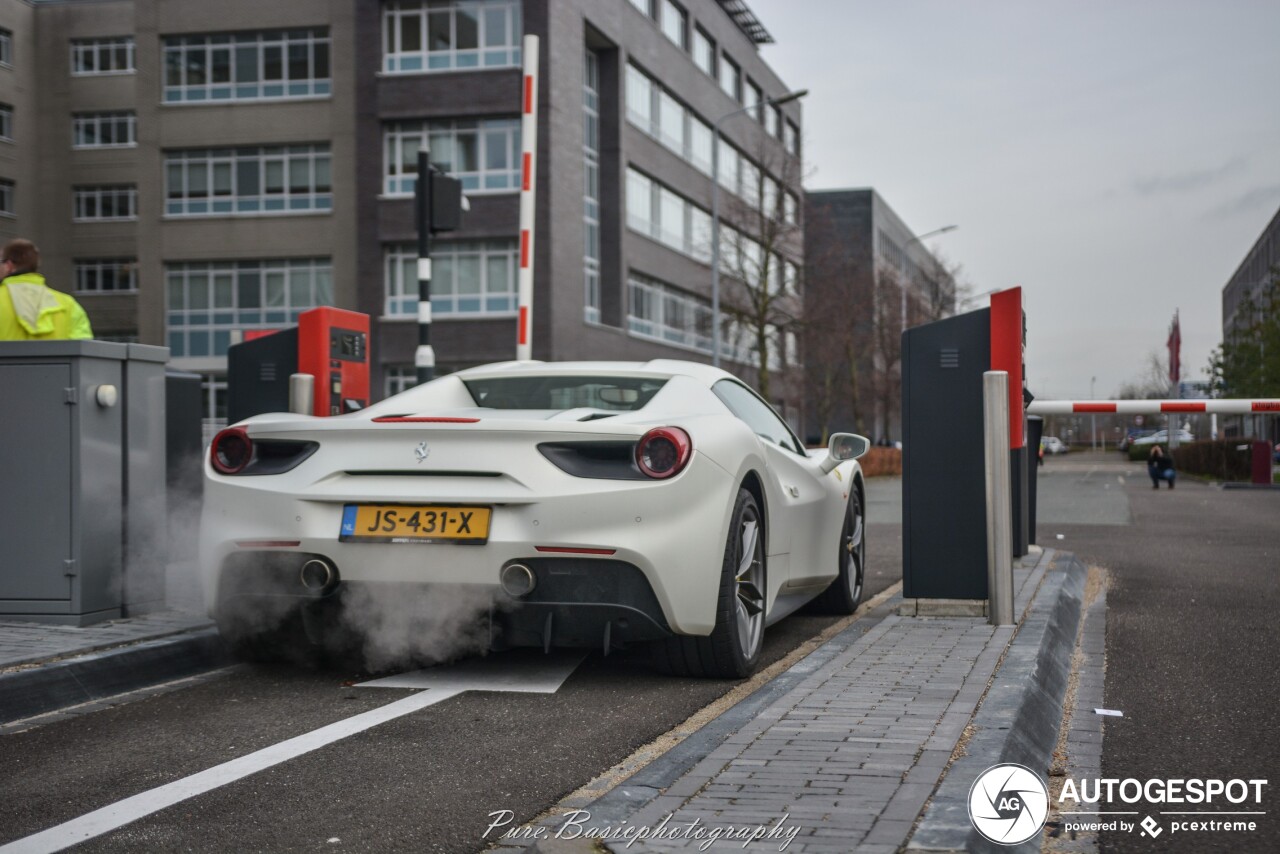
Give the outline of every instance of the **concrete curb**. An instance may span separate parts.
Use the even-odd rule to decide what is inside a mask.
[[[215,628],[180,634],[78,656],[36,667],[0,674],[0,724],[7,723],[128,692],[192,675],[227,664],[231,660]]]
[[[1087,568],[1073,555],[1058,551],[971,724],[972,736],[965,746],[965,755],[951,764],[907,846],[909,851],[1040,851],[1040,835],[1018,847],[990,843],[974,831],[968,815],[968,795],[973,782],[988,767],[1002,763],[1022,764],[1046,779],[1062,721],[1064,701],[1082,608]]]

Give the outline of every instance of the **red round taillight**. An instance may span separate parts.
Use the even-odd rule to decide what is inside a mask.
[[[229,475],[238,473],[246,467],[251,460],[253,451],[252,441],[245,430],[239,427],[232,427],[223,430],[216,434],[212,441],[210,449],[212,467],[221,474]]]
[[[659,427],[649,431],[639,441],[636,448],[636,462],[642,473],[651,478],[660,479],[672,477],[682,471],[690,459],[692,451],[692,442],[687,432],[677,427]]]

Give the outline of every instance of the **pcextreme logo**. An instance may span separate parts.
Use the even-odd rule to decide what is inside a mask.
[[[1040,776],[1022,765],[1007,763],[993,766],[978,776],[970,790],[968,809],[972,824],[985,839],[998,844],[1015,845],[1027,841],[1038,834],[1044,826],[1049,811],[1049,798],[1047,788]]]

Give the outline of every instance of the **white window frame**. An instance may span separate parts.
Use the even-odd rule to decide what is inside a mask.
[[[136,114],[131,111],[85,113],[73,115],[73,128],[72,149],[85,149],[124,148],[136,147]],[[123,131],[124,141],[101,142],[104,136],[103,129],[110,129],[113,137],[119,138]]]
[[[135,221],[137,217],[137,191],[135,185],[105,185],[103,186],[81,186],[73,187],[73,222],[83,222]],[[107,216],[102,214],[105,204],[109,199],[114,210],[118,211],[122,208],[127,212],[122,215],[117,213]]]
[[[194,34],[164,37],[162,50],[164,73],[162,100],[165,104],[213,104],[231,101],[265,101],[327,98],[332,92],[332,47],[328,29],[322,27],[297,30],[270,30],[231,34]],[[297,51],[303,51],[306,72],[297,77],[290,76]],[[267,79],[268,56],[278,55],[279,77]],[[242,58],[248,58],[253,64],[252,79],[239,79]],[[226,80],[211,81],[215,65],[225,63]],[[204,79],[193,83],[198,67]]]
[[[601,306],[600,278],[601,258],[601,224],[599,190],[600,174],[599,152],[600,136],[599,54],[587,48],[584,52],[583,119],[584,126],[583,141],[584,176],[583,207],[584,241],[584,320],[589,323],[599,323]]]
[[[688,50],[688,12],[672,0],[661,0],[661,14],[660,29],[667,38],[683,50]]]
[[[696,66],[713,79],[717,79],[716,70],[716,60],[717,54],[715,41],[699,27],[695,25],[692,29],[691,44],[691,55]]]
[[[4,28],[0,28],[0,66],[12,67],[12,32]]]
[[[736,102],[742,103],[742,68],[726,54],[722,52],[718,64],[718,82],[722,91]]]
[[[333,274],[331,258],[304,258],[300,259],[268,259],[215,262],[202,261],[169,263],[165,265],[166,339],[173,358],[203,358],[224,356],[234,329],[278,329],[296,323],[301,312],[320,306],[333,305]],[[247,296],[259,305],[242,305]],[[200,342],[203,346],[193,348],[193,342]]]
[[[521,0],[490,0],[481,4],[471,0],[385,0],[382,10],[382,74],[413,74],[476,70],[520,66],[522,29]],[[457,43],[459,13],[476,15],[476,48],[453,48]],[[429,15],[439,24],[447,15],[449,47],[433,50],[427,42],[430,36]],[[411,43],[416,39],[417,48],[406,49],[406,35]]]
[[[384,125],[383,196],[389,198],[412,197],[416,187],[417,155],[423,136],[427,136],[433,150],[432,162],[444,168],[453,166],[437,153],[442,149],[457,149],[460,135],[475,135],[475,169],[460,171],[450,169],[449,174],[460,180],[467,195],[510,193],[519,192],[521,176],[520,162],[521,158],[520,122],[519,118],[491,118],[487,119],[425,120],[392,122]],[[494,145],[498,147],[506,164],[503,168],[489,169],[491,149]]]
[[[80,39],[71,41],[70,65],[72,77],[132,74],[136,72],[136,57],[135,40],[132,35],[106,38]],[[108,63],[111,67],[103,68],[103,58],[108,59]],[[123,61],[123,67],[117,67],[117,61]],[[92,62],[87,61],[92,56]]]
[[[137,258],[117,258],[115,259],[75,259],[73,263],[75,288],[76,293],[129,293],[137,291]],[[107,286],[109,273],[113,285]]]
[[[713,348],[713,318],[709,302],[695,295],[685,292],[657,279],[632,271],[628,277],[628,301],[627,330],[632,336],[703,353],[711,353]]]
[[[495,240],[435,241],[432,245],[432,315],[443,318],[513,317],[517,310],[518,240],[512,238]],[[417,319],[419,289],[416,270],[418,257],[415,243],[384,245],[384,317],[391,319]],[[452,268],[463,257],[478,264],[479,290],[477,294],[459,295]],[[491,261],[504,261],[505,281],[491,281]]]
[[[333,204],[331,155],[328,143],[305,145],[217,149],[169,150],[164,152],[165,196],[165,218],[330,214]],[[300,173],[306,177],[296,188],[293,179]],[[243,192],[252,188],[253,181],[257,183],[257,192]]]

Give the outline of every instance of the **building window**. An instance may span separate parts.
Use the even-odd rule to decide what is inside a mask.
[[[166,103],[189,103],[321,97],[331,94],[330,39],[326,28],[286,31],[270,31],[233,34],[179,36],[164,38],[165,84],[163,98]]]
[[[798,224],[798,215],[799,201],[797,196],[790,192],[785,192],[783,199],[783,222],[789,225],[794,225]]]
[[[522,29],[519,0],[491,0],[481,3],[470,0],[391,0],[383,5],[383,23],[384,71],[390,73],[411,73],[519,66]]]
[[[73,219],[80,222],[134,220],[137,216],[137,187],[131,186],[109,186],[77,187],[73,188],[74,202]]]
[[[515,313],[517,297],[517,240],[511,239],[484,241],[440,241],[432,244],[431,302],[433,316],[509,316]],[[416,317],[418,304],[417,253],[413,243],[386,247],[384,272],[386,291],[385,314],[391,317]]]
[[[648,338],[707,353],[711,353],[713,328],[711,307],[706,301],[678,290],[664,283],[633,272],[628,279],[629,310],[628,315],[628,331],[637,337]]]
[[[222,216],[324,212],[332,209],[331,162],[329,145],[312,145],[203,150],[165,152],[166,216]]]
[[[779,140],[783,139],[783,133],[784,121],[782,111],[780,107],[773,105],[770,110],[770,120],[768,130],[770,135]]]
[[[79,114],[73,116],[73,148],[81,149],[88,148],[127,147],[136,145],[136,117],[134,112],[112,112]]]
[[[633,169],[629,169],[627,176],[626,210],[628,227],[696,260],[709,262],[711,245],[711,215],[670,189]]]
[[[669,92],[637,67],[628,64],[626,83],[628,120],[649,135],[657,139],[667,148],[706,175],[711,176],[712,142],[712,129],[695,114],[686,108]]]
[[[394,396],[418,385],[417,370],[414,365],[385,365],[384,370],[384,382],[383,386],[384,398]]]
[[[784,139],[783,139],[785,148],[790,154],[798,156],[800,152],[799,147],[799,129],[794,123],[789,120],[785,123]]]
[[[133,36],[111,38],[78,40],[72,42],[71,65],[72,74],[78,76],[133,73],[136,69],[135,60],[135,44]]]
[[[692,36],[692,56],[695,64],[709,76],[715,77],[715,44],[701,28],[695,27]]]
[[[584,57],[583,116],[584,129],[583,142],[584,174],[584,318],[587,322],[598,323],[600,319],[600,251],[601,238],[599,187],[600,175],[599,152],[600,106],[599,83],[599,58],[597,53],[586,49]]]
[[[8,104],[0,103],[0,140],[8,141],[12,141],[13,133],[13,110],[12,106]]]
[[[75,259],[74,264],[75,287],[77,292],[89,293],[112,292],[131,292],[137,290],[137,258],[125,259]]]
[[[687,12],[670,0],[661,0],[662,12],[660,25],[663,32],[670,40],[682,49],[687,49]]]
[[[750,107],[750,114],[758,121],[762,123],[765,121],[764,98],[761,88],[753,81],[747,80],[747,101],[746,106]]]
[[[741,70],[727,55],[722,55],[719,67],[719,80],[721,88],[724,92],[736,101],[741,102],[742,97],[741,86]]]
[[[333,304],[332,266],[330,258],[307,259],[172,263],[165,266],[167,305],[167,341],[173,358],[226,356],[232,330],[277,328],[296,323],[301,312],[314,308]]]
[[[418,152],[423,136],[427,135],[432,164],[461,181],[464,190],[470,192],[516,192],[520,185],[520,123],[518,119],[471,120],[399,122],[387,125],[385,130],[384,193],[388,196],[410,196],[415,192]]]
[[[0,179],[0,216],[6,216],[11,217],[16,215],[15,204],[15,186],[14,182],[6,179]]]
[[[631,4],[643,14],[648,17],[652,17],[651,0],[630,0]]]
[[[12,32],[6,29],[0,27],[0,65],[8,66],[12,64]]]

